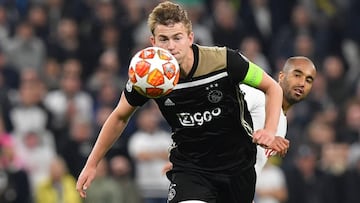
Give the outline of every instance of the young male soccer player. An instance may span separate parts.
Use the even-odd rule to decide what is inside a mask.
[[[225,47],[207,47],[194,44],[194,35],[190,21],[185,10],[177,4],[166,1],[156,6],[148,17],[148,24],[152,34],[150,38],[152,45],[167,49],[175,56],[181,68],[181,74],[179,82],[171,93],[155,100],[164,117],[172,128],[173,145],[170,151],[170,159],[174,168],[167,174],[171,182],[168,199],[169,203],[189,203],[194,202],[217,203],[251,203],[254,196],[256,175],[254,167],[256,156],[256,143],[274,149],[281,154],[289,148],[285,139],[277,139],[275,135],[279,119],[282,100],[282,91],[278,83],[257,66],[244,58],[241,54]],[[123,93],[117,106],[106,121],[79,177],[77,183],[77,189],[82,197],[86,197],[86,190],[90,185],[95,176],[96,166],[122,132],[131,116],[137,107],[146,103],[149,99],[140,95],[128,84]],[[252,128],[252,121],[242,94],[239,89],[239,83],[244,83],[262,90],[266,96],[266,115],[264,127],[254,132]]]

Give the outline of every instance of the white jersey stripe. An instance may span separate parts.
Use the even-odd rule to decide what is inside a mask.
[[[193,87],[209,83],[211,82],[228,76],[228,74],[227,72],[224,72],[220,73],[210,77],[198,80],[184,83],[177,84],[174,88],[174,90],[187,88],[192,87]]]

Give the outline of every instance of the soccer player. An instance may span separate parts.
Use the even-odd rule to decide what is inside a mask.
[[[168,199],[169,203],[192,203],[196,202],[209,203],[251,203],[254,197],[256,176],[254,167],[256,158],[256,144],[271,148],[282,154],[289,146],[285,139],[275,135],[280,115],[282,99],[282,90],[278,83],[274,80],[259,67],[245,58],[237,52],[224,47],[207,47],[194,44],[194,36],[191,23],[185,10],[177,4],[166,1],[156,6],[150,14],[148,19],[148,23],[151,33],[150,40],[152,45],[169,50],[176,58],[181,68],[181,74],[179,82],[171,93],[155,100],[162,114],[172,128],[172,136],[173,142],[170,152],[170,159],[174,168],[166,174],[171,182],[169,189]],[[82,197],[86,197],[86,190],[90,185],[95,176],[97,165],[124,129],[133,112],[149,100],[135,91],[128,82],[118,104],[104,124],[96,142],[78,179],[76,188]],[[243,96],[240,92],[239,83],[247,84],[263,91],[266,96],[266,114],[264,127],[258,131],[253,131],[251,118],[246,106]]]
[[[283,95],[282,108],[280,116],[279,123],[276,135],[278,136],[285,137],[287,129],[287,123],[286,114],[293,105],[305,99],[311,90],[313,82],[316,76],[316,69],[313,63],[309,58],[302,56],[295,56],[287,59],[282,70],[279,73],[278,81],[283,91]],[[240,88],[244,94],[248,109],[252,117],[254,130],[262,129],[265,121],[265,95],[259,90],[241,83]],[[257,149],[257,158],[255,168],[258,176],[267,161],[269,156],[276,154],[272,149],[268,149],[258,146]]]

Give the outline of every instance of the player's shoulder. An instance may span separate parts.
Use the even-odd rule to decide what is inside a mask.
[[[226,61],[226,48],[224,47],[210,46],[206,46],[196,45],[196,46],[198,50],[198,55],[195,54],[195,57],[198,57],[198,66],[196,72],[195,71],[194,77],[205,75],[216,71],[224,70],[226,67],[227,62]]]
[[[240,57],[247,61],[249,60],[244,56],[237,50],[235,50],[225,46],[207,46],[195,44],[199,51],[199,55],[205,55],[209,57],[210,59],[217,60],[220,58],[222,59],[226,58],[225,59],[230,55],[234,56],[236,55],[237,57],[242,56]]]
[[[206,61],[210,61],[211,63],[215,63],[218,61],[222,63],[226,62],[227,50],[227,48],[225,47],[213,46],[209,46],[195,45],[198,47],[199,53],[199,57],[201,61],[201,58],[206,58]]]
[[[223,46],[208,46],[200,45],[196,44],[197,48],[198,46],[199,52],[210,53],[227,53],[225,52],[229,49],[227,47]]]

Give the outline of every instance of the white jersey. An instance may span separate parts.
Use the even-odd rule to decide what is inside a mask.
[[[265,94],[261,91],[255,88],[242,84],[241,83],[240,88],[245,94],[245,99],[247,103],[247,106],[252,118],[254,131],[264,128],[265,118]],[[275,154],[273,153],[269,154],[267,150],[262,147],[258,145],[257,148],[257,155],[255,167],[256,172],[258,177],[260,171],[261,171],[268,159],[268,156]],[[276,135],[278,136],[285,137],[287,129],[287,120],[282,110],[279,118],[279,122]]]

